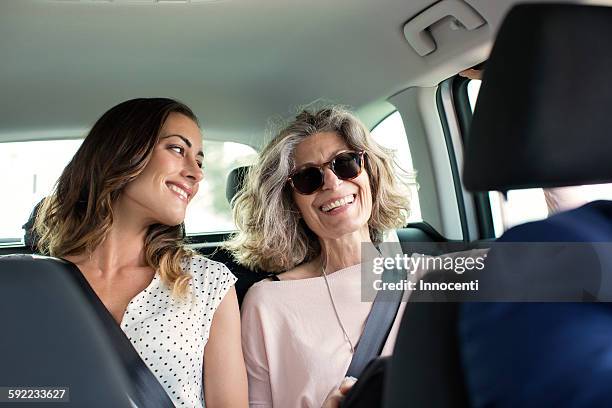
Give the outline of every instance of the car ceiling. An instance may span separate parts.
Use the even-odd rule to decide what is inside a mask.
[[[101,114],[116,103],[136,97],[166,96],[176,98],[191,106],[200,118],[205,138],[239,141],[260,147],[271,123],[294,113],[299,107],[314,101],[345,104],[357,110],[368,125],[372,126],[394,109],[385,99],[411,86],[432,86],[460,70],[486,59],[496,27],[514,0],[472,0],[467,2],[485,18],[487,25],[473,31],[451,30],[445,21],[431,28],[439,48],[427,57],[418,57],[403,36],[403,24],[435,2],[430,0],[227,0],[204,2],[165,3],[142,0],[88,0],[3,0],[0,5],[0,141],[8,141],[81,137]]]

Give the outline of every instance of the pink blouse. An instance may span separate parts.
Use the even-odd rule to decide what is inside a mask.
[[[320,408],[329,392],[341,384],[352,357],[350,347],[344,336],[333,309],[323,277],[300,280],[274,281],[260,281],[249,290],[242,306],[242,345],[248,373],[250,407],[305,408]],[[357,344],[372,304],[361,300],[360,264],[327,275],[337,309],[343,324],[353,344]],[[383,355],[391,354],[405,305],[403,302],[383,350]]]

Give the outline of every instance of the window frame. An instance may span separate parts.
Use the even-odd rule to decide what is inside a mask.
[[[454,189],[454,181],[453,174],[448,157],[448,150],[440,119],[440,115],[436,103],[436,94],[438,86],[432,87],[410,87],[390,97],[387,101],[396,107],[401,115],[410,144],[414,166],[417,172],[417,178],[419,185],[419,197],[423,220],[447,239],[453,241],[463,241],[463,232]]]
[[[450,87],[453,79],[442,82],[438,87],[436,94],[436,105],[441,125],[448,154],[448,158],[452,172],[454,191],[461,224],[462,237],[464,242],[469,242],[471,237],[470,230],[468,223],[468,210],[465,195],[466,193],[462,186],[458,160],[458,156],[461,152],[455,147],[457,140],[453,141],[453,133],[451,130],[451,120],[448,111],[454,104]],[[459,131],[458,137],[461,138],[460,128],[456,130]]]
[[[450,79],[452,92],[454,103],[454,109],[459,127],[461,138],[463,144],[462,148],[467,144],[469,135],[469,130],[473,115],[468,94],[468,85],[471,79],[456,75]],[[496,237],[490,199],[487,192],[473,192],[472,195],[478,229],[478,239],[495,239]]]

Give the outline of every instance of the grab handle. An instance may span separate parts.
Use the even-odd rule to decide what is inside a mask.
[[[413,18],[404,25],[404,35],[406,39],[417,53],[421,56],[427,55],[435,51],[436,47],[435,41],[428,29],[434,24],[449,16],[454,18],[454,28],[462,27],[470,31],[487,24],[483,17],[469,5],[461,0],[442,0],[422,12]]]

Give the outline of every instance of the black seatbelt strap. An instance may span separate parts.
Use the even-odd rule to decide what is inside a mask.
[[[89,300],[109,336],[110,341],[117,352],[126,369],[128,375],[133,385],[134,395],[129,395],[136,407],[140,408],[153,407],[168,407],[173,408],[174,404],[160,383],[144,362],[128,338],[99,298],[80,271],[78,267],[69,261],[62,260],[67,263],[74,279]]]
[[[365,327],[357,345],[356,349],[346,374],[347,375],[358,379],[364,369],[370,361],[380,355],[396,317],[404,293],[404,289],[389,291],[379,290],[376,296],[369,314],[366,320]],[[404,275],[395,269],[384,271],[382,277],[383,282],[398,282]]]

